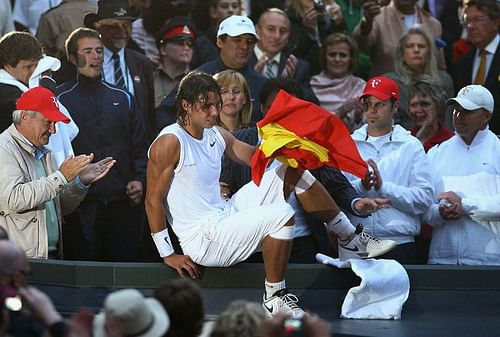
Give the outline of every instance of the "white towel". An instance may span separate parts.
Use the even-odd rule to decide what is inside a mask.
[[[321,254],[317,254],[316,258],[318,262],[335,266],[338,268],[347,268],[351,267],[354,273],[361,278],[361,282],[359,286],[354,287],[349,290],[343,302],[341,313],[341,318],[362,319],[392,319],[397,320],[401,319],[402,308],[408,297],[410,286],[409,278],[405,269],[395,260],[356,259],[342,260],[332,258],[326,255]]]

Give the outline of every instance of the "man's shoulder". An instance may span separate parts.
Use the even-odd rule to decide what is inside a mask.
[[[197,68],[195,69],[209,74],[214,74],[220,71],[222,71],[226,69],[227,68],[222,67],[220,62],[218,62],[217,60],[213,60],[203,64]]]

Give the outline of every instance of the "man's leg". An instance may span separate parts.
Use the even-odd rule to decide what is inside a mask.
[[[265,270],[266,280],[271,283],[275,283],[284,280],[284,278],[292,245],[292,240],[286,240],[273,238],[270,235],[264,238],[262,249]],[[284,226],[293,226],[294,222],[293,218]]]
[[[316,217],[327,224],[327,228],[330,235],[334,233],[339,237],[339,256],[341,259],[358,258],[370,258],[382,255],[395,248],[396,244],[391,240],[382,240],[376,239],[367,234],[362,231],[362,227],[354,227],[344,213],[340,209],[324,187],[314,178],[310,172],[301,170],[294,169],[289,167],[286,172],[285,177],[285,190],[294,190],[300,203],[306,212]]]

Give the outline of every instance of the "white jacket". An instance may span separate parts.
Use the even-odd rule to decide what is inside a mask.
[[[460,136],[456,135],[445,142],[431,149],[428,154],[431,163],[435,172],[435,190],[436,196],[442,192],[453,191],[462,197],[462,204],[465,214],[457,220],[446,221],[439,215],[439,205],[434,203],[423,219],[434,227],[428,262],[434,264],[500,265],[500,140],[488,128],[478,132],[470,145],[466,145]]]
[[[378,151],[372,143],[367,142],[367,124],[354,132],[352,136],[355,141],[361,155],[364,160],[372,159],[376,162],[383,180],[382,188],[378,191],[373,188],[369,191],[365,190],[359,178],[348,175],[354,187],[364,197],[380,197],[390,199],[391,207],[382,209],[365,218],[349,215],[351,221],[355,226],[359,223],[363,224],[366,232],[378,238],[395,240],[399,244],[414,242],[414,237],[420,233],[420,215],[427,211],[432,202],[434,192],[431,175],[429,169],[430,165],[420,141],[399,125],[395,125],[389,139]]]

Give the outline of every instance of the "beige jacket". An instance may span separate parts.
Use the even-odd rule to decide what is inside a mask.
[[[355,28],[353,32],[353,36],[356,40],[361,50],[369,51],[373,65],[370,77],[379,76],[394,71],[395,55],[395,50],[400,38],[405,32],[404,19],[404,15],[396,9],[392,1],[389,5],[382,7],[381,12],[374,19],[372,29],[368,35],[361,35],[361,21]],[[441,37],[442,30],[441,23],[427,12],[417,6],[417,10],[418,22],[428,30],[434,40]],[[444,59],[444,54],[441,49],[438,63],[441,70],[445,68]]]
[[[46,224],[46,215],[45,202],[54,199],[59,222],[59,228],[61,233],[61,224],[62,214],[67,214],[76,208],[86,194],[87,190],[80,187],[75,180],[68,184],[61,180],[60,172],[56,173],[56,168],[50,152],[43,157],[48,171],[48,177],[37,177],[36,172],[34,152],[33,147],[24,138],[13,125],[0,134],[0,226],[5,227],[12,240],[22,246],[28,257],[41,258],[48,258],[48,236]],[[59,246],[61,252],[62,241]]]

